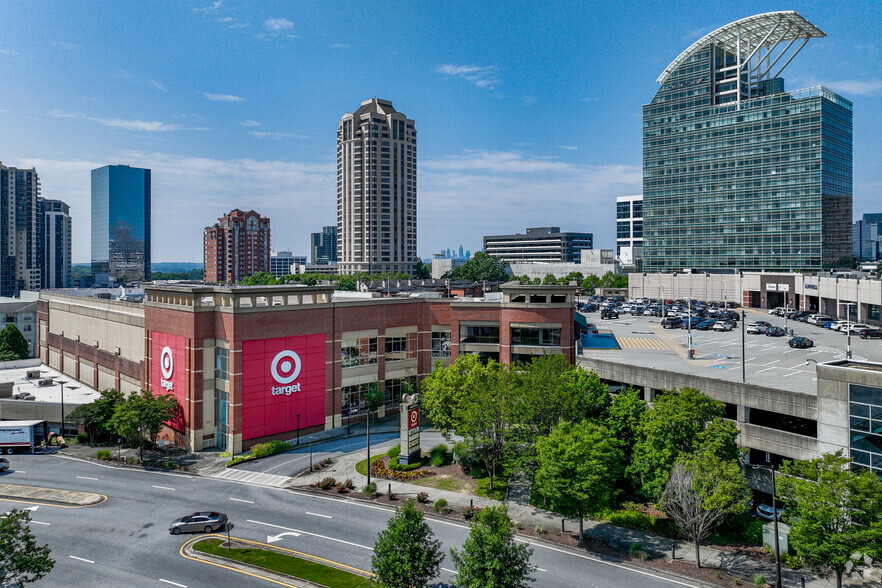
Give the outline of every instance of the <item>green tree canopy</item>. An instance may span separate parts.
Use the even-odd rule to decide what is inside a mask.
[[[473,257],[464,264],[454,269],[450,274],[449,278],[455,280],[463,280],[475,282],[480,282],[484,281],[493,282],[502,282],[508,279],[508,263],[496,257],[487,254],[483,252],[477,252]]]
[[[443,556],[441,549],[441,542],[435,539],[431,529],[424,519],[423,513],[417,509],[413,500],[407,500],[401,508],[396,509],[395,515],[388,521],[386,529],[379,533],[372,558],[372,570],[378,582],[391,588],[425,588],[437,576]]]
[[[579,536],[583,537],[583,519],[586,514],[597,512],[608,505],[613,498],[617,481],[623,475],[622,454],[606,427],[587,421],[577,424],[562,422],[546,437],[540,437],[537,442],[539,468],[535,474],[534,489],[549,501],[552,509],[568,517],[579,517]]]
[[[634,447],[642,420],[647,410],[647,405],[640,397],[640,392],[633,388],[628,388],[615,395],[606,414],[605,423],[611,434],[612,438],[616,440],[623,451],[627,461],[630,462]]]
[[[712,399],[695,388],[684,387],[680,390],[666,391],[655,397],[652,407],[648,409],[639,426],[631,464],[626,470],[635,489],[647,499],[657,500],[661,495],[673,466],[681,456],[694,453],[708,445],[712,445],[719,457],[731,459],[738,455],[735,441],[738,431],[731,422],[722,420],[725,408],[722,402]]]
[[[456,585],[461,588],[526,588],[533,580],[531,576],[534,568],[529,562],[533,550],[526,545],[515,542],[514,533],[505,506],[486,507],[478,513],[461,550],[451,549],[452,560],[457,571]]]
[[[685,535],[693,541],[696,553],[696,567],[701,568],[700,543],[729,515],[744,511],[750,492],[738,460],[721,458],[712,451],[699,452],[679,459],[669,475],[661,501],[665,512],[674,519]]]
[[[31,519],[29,511],[14,509],[0,517],[0,585],[10,581],[17,586],[35,582],[45,576],[53,569],[55,561],[49,556],[51,552],[48,545],[38,546],[35,537],[31,531],[29,525]]]
[[[851,469],[850,460],[839,453],[825,454],[808,462],[786,462],[781,468],[782,475],[777,478],[777,492],[788,504],[786,512],[790,528],[790,539],[799,557],[813,571],[826,578],[832,576],[836,577],[837,587],[841,587],[843,573],[864,563],[863,557],[867,556],[878,562],[882,560],[882,479],[869,471],[858,472]]]
[[[15,324],[8,324],[0,333],[0,352],[8,352],[17,356],[12,359],[26,359],[30,357],[30,353],[28,347],[28,343],[21,332]]]
[[[430,279],[431,277],[432,267],[431,263],[425,263],[421,260],[418,260],[416,265],[414,278],[419,279]]]
[[[111,420],[111,427],[120,435],[133,444],[137,444],[141,450],[141,458],[143,461],[143,447],[145,440],[155,445],[156,439],[164,423],[174,420],[180,416],[181,407],[174,395],[170,394],[155,396],[150,390],[141,390],[141,392],[131,394],[115,406],[114,414]]]
[[[84,427],[91,439],[110,436],[114,433],[111,422],[117,405],[124,401],[125,397],[123,393],[113,389],[108,389],[101,392],[100,397],[90,403],[80,405],[68,416],[73,422]]]

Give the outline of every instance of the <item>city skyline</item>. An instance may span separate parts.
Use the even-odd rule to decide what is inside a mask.
[[[411,7],[403,4],[392,23],[377,18],[378,35],[396,40],[385,49],[383,68],[368,67],[377,57],[340,32],[361,17],[347,5],[290,8],[286,3],[203,2],[156,7],[134,3],[95,3],[95,10],[44,2],[7,5],[8,33],[0,43],[0,62],[11,77],[0,103],[0,161],[19,168],[37,168],[45,197],[70,203],[74,229],[73,262],[89,261],[89,171],[116,162],[154,170],[154,260],[199,262],[203,223],[220,209],[255,207],[274,220],[281,236],[275,248],[307,253],[310,235],[335,219],[335,149],[329,134],[341,116],[367,97],[387,98],[420,124],[419,258],[427,258],[455,241],[477,251],[482,235],[512,233],[526,226],[561,225],[562,230],[593,232],[597,248],[612,248],[615,241],[615,197],[642,192],[640,109],[658,89],[657,76],[685,47],[712,30],[763,10],[691,3],[664,4],[651,2],[622,7],[584,7],[575,3],[504,10],[491,5]],[[795,10],[828,34],[810,44],[788,68],[787,90],[823,84],[854,102],[854,218],[871,212],[882,195],[882,136],[866,131],[882,124],[882,82],[872,65],[881,47],[872,43],[882,18],[865,3],[792,3],[780,9]]]

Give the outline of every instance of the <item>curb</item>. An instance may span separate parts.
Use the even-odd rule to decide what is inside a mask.
[[[64,490],[51,488],[10,484],[0,484],[0,499],[49,505],[65,505],[69,508],[80,508],[98,505],[106,501],[108,497],[98,493]]]

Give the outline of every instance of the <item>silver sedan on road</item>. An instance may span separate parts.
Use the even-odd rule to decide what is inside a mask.
[[[197,512],[190,515],[184,516],[172,522],[169,529],[170,534],[180,535],[183,532],[203,532],[208,533],[225,528],[228,521],[228,518],[226,514],[215,512]]]

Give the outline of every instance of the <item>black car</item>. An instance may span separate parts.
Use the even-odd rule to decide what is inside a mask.
[[[711,320],[703,320],[694,327],[698,330],[710,330],[716,322],[716,318]]]
[[[662,319],[661,324],[662,328],[677,328],[682,325],[683,321],[680,317],[674,316],[670,316]]]
[[[861,329],[858,333],[860,338],[864,339],[877,338],[882,338],[882,329]]]
[[[793,337],[787,344],[792,348],[808,348],[813,347],[813,342],[811,339],[804,337]]]
[[[765,334],[767,336],[773,337],[777,337],[782,336],[786,334],[786,332],[783,328],[771,326],[772,327],[766,327]]]
[[[610,308],[606,308],[601,311],[600,318],[603,319],[616,319],[620,316],[616,310]]]

